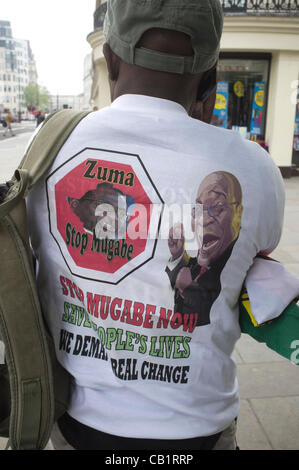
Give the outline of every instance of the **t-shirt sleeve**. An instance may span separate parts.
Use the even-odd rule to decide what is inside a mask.
[[[261,205],[259,208],[259,226],[260,250],[263,254],[268,255],[276,248],[280,241],[282,233],[283,227],[285,203],[285,185],[280,171],[269,154],[260,147],[259,146],[260,152],[261,166],[259,174],[260,176],[260,191],[263,196],[261,199]]]

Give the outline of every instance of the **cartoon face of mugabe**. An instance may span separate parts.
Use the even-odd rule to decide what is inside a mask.
[[[125,233],[127,229],[128,221],[134,205],[134,201],[132,197],[127,195],[109,183],[103,183],[97,185],[96,189],[87,191],[80,199],[67,197],[67,199],[72,210],[79,218],[83,224],[86,231],[95,232],[96,238],[103,238],[114,239],[122,237]]]
[[[198,246],[198,252],[196,257],[190,258],[184,249],[184,233],[182,224],[175,226],[170,230],[168,244],[170,252],[172,256],[166,270],[172,286],[175,290],[175,312],[185,315],[198,313],[197,326],[210,323],[210,311],[213,303],[221,291],[220,277],[222,270],[230,256],[240,231],[243,208],[242,203],[242,190],[239,182],[235,176],[229,173],[218,171],[209,175],[203,180],[198,189],[194,206],[192,210],[191,224]]]

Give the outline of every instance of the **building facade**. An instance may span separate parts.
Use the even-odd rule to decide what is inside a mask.
[[[292,167],[299,167],[298,93],[299,75],[299,2],[295,0],[274,0],[270,1],[250,0],[242,1],[221,1],[225,13],[224,32],[221,45],[221,55],[219,65],[219,78],[228,89],[228,102],[226,111],[229,127],[235,126],[243,131],[247,132],[247,136],[256,140],[268,147],[273,158],[285,176],[292,175]]]
[[[107,8],[107,4],[106,0],[96,0],[94,16],[94,30],[87,38],[92,50],[92,76],[91,99],[92,104],[100,109],[110,104],[110,95],[107,70],[106,63],[103,55],[102,48],[104,42],[103,27],[104,20]]]
[[[51,95],[50,97],[50,101],[49,112],[52,112],[63,109],[72,109],[76,111],[80,111],[84,109],[84,94],[82,93],[83,94],[75,95]]]
[[[91,109],[93,103],[91,99],[92,79],[92,69],[93,65],[92,60],[92,52],[85,57],[84,62],[84,66],[83,87],[83,110],[86,110]]]
[[[25,106],[23,90],[30,83],[37,83],[37,72],[33,54],[28,40],[18,39],[13,38],[11,26],[9,21],[0,21],[0,111],[3,112],[8,108],[17,116],[27,117],[27,110]]]
[[[299,106],[298,102],[299,68],[299,0],[220,0],[225,15],[220,58],[218,66],[218,82],[217,97],[213,120],[214,125],[231,129],[242,134],[245,138],[257,141],[261,145],[269,150],[275,162],[281,169],[284,176],[290,176],[299,165]],[[103,41],[103,25],[106,9],[106,0],[96,0],[94,18],[94,31],[87,37],[93,51],[93,78],[91,97],[95,105],[101,108],[111,103],[106,66],[102,51]]]

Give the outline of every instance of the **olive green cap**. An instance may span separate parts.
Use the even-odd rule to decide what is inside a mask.
[[[107,0],[107,12],[104,24],[104,31],[105,39],[115,54],[128,64],[134,64],[146,68],[154,70],[181,74],[188,73],[194,74],[206,71],[213,67],[219,58],[220,41],[223,27],[223,13],[219,0]],[[136,46],[144,33],[153,28],[162,28],[182,32],[191,37],[194,56],[181,56],[159,52]]]

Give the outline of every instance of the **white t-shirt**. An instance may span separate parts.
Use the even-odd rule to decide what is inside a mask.
[[[239,399],[233,350],[240,333],[238,318],[238,298],[247,272],[258,252],[270,252],[277,246],[281,234],[284,204],[283,181],[270,156],[255,143],[247,141],[233,131],[223,130],[190,118],[182,106],[172,101],[136,95],[125,95],[103,110],[90,114],[79,124],[61,150],[48,174],[35,186],[28,198],[28,210],[32,245],[38,261],[38,283],[42,307],[55,341],[58,360],[74,377],[69,414],[75,419],[93,428],[119,436],[162,439],[181,439],[214,434],[226,428],[239,413]],[[184,231],[184,240],[178,231],[181,223]],[[169,231],[174,227],[175,239],[170,238]]]

